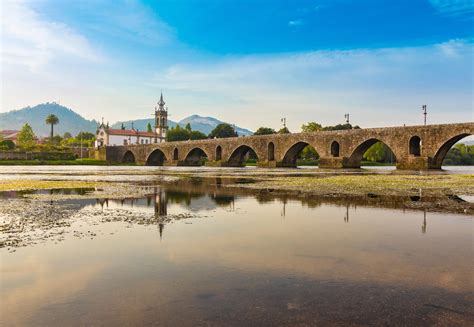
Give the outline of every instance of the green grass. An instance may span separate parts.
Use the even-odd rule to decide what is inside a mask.
[[[110,163],[108,161],[92,159],[88,159],[64,160],[0,160],[0,165],[102,165],[100,166],[109,165],[131,165],[133,164]]]
[[[50,189],[77,188],[90,188],[99,187],[107,184],[99,182],[79,181],[54,181],[20,180],[7,180],[5,181],[0,181],[0,191],[16,191],[27,190]]]
[[[253,188],[270,188],[284,190],[295,190],[320,194],[362,194],[370,192],[380,194],[387,194],[404,195],[419,194],[421,188],[424,194],[431,194],[435,195],[444,194],[474,194],[474,175],[394,175],[371,175],[336,175],[320,177],[270,177],[253,184],[246,184],[246,187]]]
[[[361,166],[394,166],[397,164],[395,163],[384,163],[369,161],[362,161],[361,164]]]
[[[318,162],[319,161],[298,159],[297,162],[297,166],[318,166]],[[257,160],[253,159],[250,159],[245,162],[245,166],[256,166]]]

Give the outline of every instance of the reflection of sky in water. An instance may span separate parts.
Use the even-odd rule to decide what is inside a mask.
[[[276,301],[282,300],[286,307],[277,310],[292,310],[307,305],[297,294],[304,294],[306,301],[318,299],[318,292],[343,295],[349,284],[352,291],[341,298],[350,298],[367,291],[376,299],[385,289],[410,294],[410,301],[425,303],[428,292],[444,292],[440,298],[462,300],[461,293],[474,291],[472,280],[472,218],[464,216],[371,208],[322,204],[310,209],[296,200],[259,202],[253,197],[217,197],[213,194],[166,192],[160,190],[156,195],[136,200],[84,200],[78,209],[116,210],[120,208],[169,215],[185,212],[205,212],[205,217],[176,221],[166,225],[162,240],[157,225],[147,226],[117,222],[85,225],[78,219],[70,228],[95,232],[98,237],[77,239],[69,236],[61,244],[47,243],[19,249],[14,253],[1,252],[1,298],[3,322],[65,325],[69,322],[107,324],[161,321],[174,324],[189,324],[194,321],[204,321],[217,312],[254,312],[249,308],[261,307],[271,311]],[[342,301],[327,295],[326,301]],[[310,293],[305,294],[299,285]]]
[[[139,182],[153,182],[172,179],[172,176],[167,176],[159,175],[160,172],[177,173],[197,173],[201,176],[212,175],[256,175],[267,174],[279,176],[296,175],[333,174],[335,172],[342,174],[379,173],[398,173],[391,167],[384,166],[364,167],[360,170],[349,169],[347,170],[321,170],[316,167],[300,167],[297,169],[267,169],[251,167],[235,168],[195,167],[161,167],[139,166],[65,166],[0,166],[0,180],[16,180],[20,179],[29,180],[72,180],[95,181],[128,182],[128,181]],[[442,174],[446,173],[455,174],[470,174],[474,173],[474,166],[445,166],[443,171],[428,171],[421,174]]]

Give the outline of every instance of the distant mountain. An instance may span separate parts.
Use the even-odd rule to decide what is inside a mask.
[[[37,136],[48,136],[50,132],[50,126],[45,123],[46,117],[50,114],[56,115],[59,119],[59,124],[54,126],[54,133],[60,135],[69,132],[75,135],[81,131],[86,131],[95,133],[97,125],[97,121],[93,120],[87,120],[72,110],[54,102],[50,103],[39,104],[33,107],[29,107],[4,113],[0,113],[0,130],[7,129],[14,129],[19,130],[26,123],[30,124],[30,125]]]
[[[60,105],[54,102],[49,103],[40,104],[33,107],[29,107],[4,113],[0,113],[0,130],[6,129],[10,130],[14,129],[19,130],[25,123],[29,123],[37,136],[48,136],[50,132],[50,126],[45,124],[46,117],[50,114],[56,115],[59,119],[59,124],[54,126],[54,130],[55,134],[61,135],[67,132],[76,135],[83,130],[95,134],[98,122],[94,120],[87,120],[69,108]],[[198,115],[193,115],[183,119],[177,123],[173,121],[168,122],[169,127],[174,127],[178,124],[183,127],[189,122],[193,130],[198,130],[208,135],[221,121],[212,117],[202,117]],[[148,122],[154,127],[154,118],[149,119],[141,119],[119,122],[112,124],[111,128],[120,128],[123,122],[127,129],[131,128],[133,122],[133,127],[142,131],[146,131]],[[239,135],[252,135],[251,131],[235,126]]]
[[[219,124],[224,122],[212,117],[204,117],[197,115],[193,115],[183,119],[178,123],[182,126],[184,126],[188,123],[190,123],[193,130],[198,130],[206,134],[208,134]],[[250,135],[254,134],[250,130],[236,126],[234,127],[239,135]]]
[[[181,120],[177,123],[169,120],[168,123],[169,127],[174,127],[178,124],[182,127],[186,127],[186,124],[190,123],[192,129],[195,130],[200,131],[207,135],[219,124],[224,122],[212,117],[204,117],[197,115],[192,115]],[[155,121],[151,118],[149,119],[143,119],[119,122],[112,125],[113,128],[120,128],[122,123],[127,127],[125,128],[131,128],[132,122],[134,127],[140,130],[146,130],[147,123],[149,123],[153,126]],[[236,129],[239,135],[251,135],[252,133],[250,130],[236,126]]]

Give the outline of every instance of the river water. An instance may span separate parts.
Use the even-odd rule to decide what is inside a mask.
[[[0,213],[30,220],[31,227],[22,237],[29,241],[26,246],[0,248],[1,305],[0,326],[117,326],[121,325],[230,326],[300,325],[341,326],[389,325],[402,326],[470,326],[474,325],[473,234],[472,216],[432,213],[362,204],[349,200],[336,202],[323,199],[300,199],[225,188],[226,181],[220,178],[201,178],[163,183],[155,168],[39,167],[1,167],[0,179],[54,179],[124,181],[131,183],[156,182],[146,196],[122,199],[89,197],[90,189],[25,192],[5,192],[0,197],[0,201],[11,204],[11,211]],[[53,226],[38,223],[47,216],[53,220]],[[450,173],[473,171],[468,168],[458,168]],[[24,202],[27,209],[18,211],[17,205]],[[306,173],[304,168],[293,173]]]

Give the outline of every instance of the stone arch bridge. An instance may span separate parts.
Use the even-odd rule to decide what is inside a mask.
[[[457,142],[466,136],[473,135],[474,129],[474,122],[464,123],[418,126],[411,126],[346,130],[340,131],[324,131],[309,133],[278,134],[189,141],[169,142],[154,144],[105,147],[99,149],[99,157],[112,162],[134,162],[138,164],[158,166],[191,166],[200,165],[202,157],[207,157],[206,165],[212,166],[233,167],[243,166],[246,154],[252,151],[257,155],[257,167],[295,167],[297,155],[307,145],[311,145],[320,155],[320,168],[356,168],[360,167],[363,154],[371,146],[378,141],[385,143],[393,152],[399,169],[440,169],[444,158],[451,147]]]

